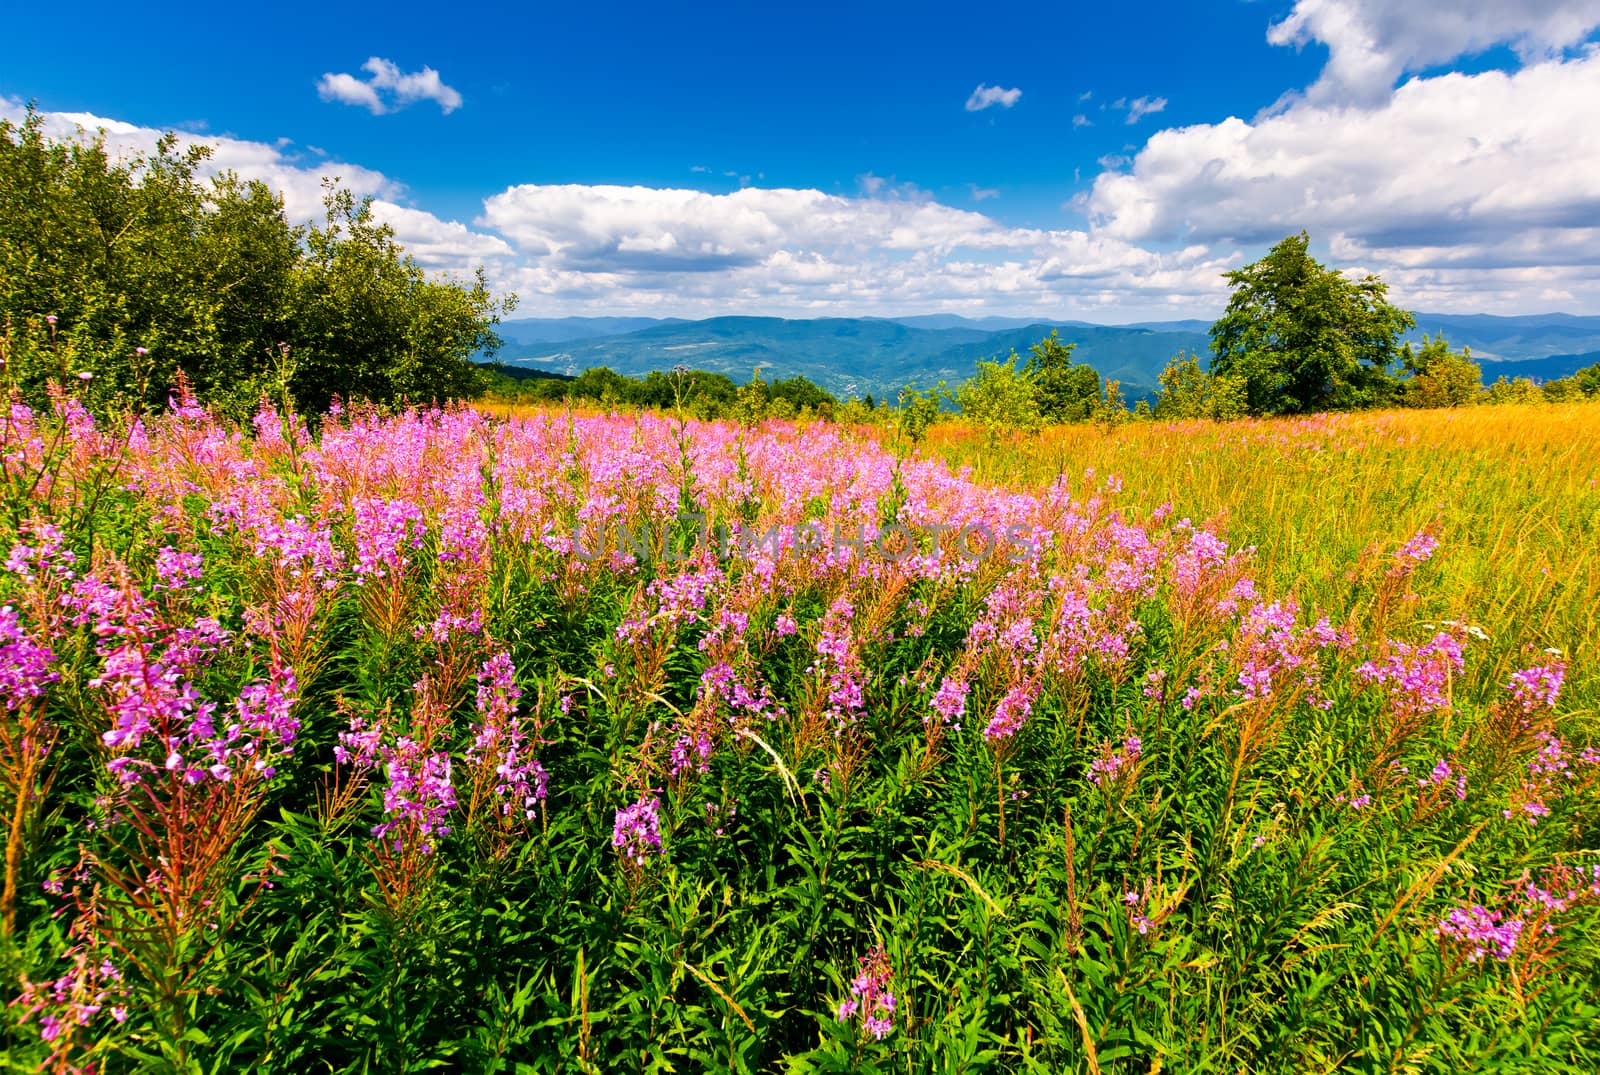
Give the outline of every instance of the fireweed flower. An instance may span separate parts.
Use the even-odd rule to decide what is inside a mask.
[[[1457,800],[1464,800],[1466,796],[1466,786],[1467,780],[1465,771],[1457,773],[1446,758],[1441,757],[1428,777],[1416,780],[1419,788],[1441,787],[1449,784],[1454,775],[1454,794]]]
[[[1557,661],[1548,664],[1535,666],[1519,670],[1513,673],[1507,686],[1512,696],[1513,705],[1525,718],[1551,710],[1555,707],[1563,685],[1566,670],[1563,662]]]
[[[959,728],[959,721],[965,715],[969,684],[963,679],[948,676],[941,682],[940,686],[933,696],[930,704],[934,714],[944,723]],[[924,720],[932,720],[931,715]]]
[[[1501,910],[1489,910],[1479,904],[1451,909],[1439,920],[1434,931],[1436,935],[1449,938],[1461,944],[1471,962],[1479,962],[1487,955],[1503,962],[1511,959],[1521,938],[1524,925],[1522,919],[1507,919]]]
[[[64,954],[73,964],[68,971],[52,982],[32,983],[24,976],[22,980],[23,991],[14,1003],[21,1007],[23,1024],[37,1019],[42,1039],[56,1047],[56,1055],[64,1056],[77,1030],[90,1027],[104,1017],[119,1025],[128,1019],[127,992],[121,972],[110,960],[92,954],[80,944]]]
[[[0,608],[0,699],[6,711],[14,711],[30,701],[43,695],[48,686],[59,679],[59,675],[49,668],[55,656],[50,648],[35,641],[19,621],[16,611],[8,605]]]
[[[1133,772],[1141,755],[1143,741],[1137,737],[1129,736],[1118,746],[1107,740],[1100,745],[1098,757],[1089,765],[1089,780],[1098,787],[1114,784],[1123,777]]]
[[[1126,890],[1123,895],[1122,900],[1127,914],[1130,927],[1134,929],[1141,935],[1146,935],[1154,928],[1155,924],[1142,908],[1148,901],[1146,895],[1138,891]]]
[[[985,728],[984,735],[988,742],[997,746],[1006,742],[1016,735],[1027,721],[1032,711],[1034,692],[1027,684],[1018,684],[1009,689],[997,705],[993,715]]]
[[[383,793],[384,819],[371,830],[375,838],[389,841],[396,852],[403,851],[407,835],[414,832],[420,839],[419,848],[425,854],[434,851],[434,837],[448,835],[451,830],[446,822],[457,801],[451,781],[451,762],[448,754],[427,750],[412,738],[402,738],[392,747],[379,747],[388,784]]]
[[[499,813],[506,818],[518,813],[530,820],[536,816],[537,805],[546,799],[548,792],[548,775],[533,753],[535,741],[515,710],[522,693],[514,684],[515,669],[508,654],[500,652],[485,662],[480,670],[475,706],[481,718],[476,728],[473,744],[465,754],[469,765],[492,765],[495,778],[494,794],[500,800]]]
[[[1452,682],[1466,667],[1460,641],[1449,633],[1441,632],[1428,642],[1414,646],[1399,642],[1390,642],[1388,657],[1361,665],[1354,672],[1359,679],[1385,687],[1396,717],[1411,719],[1429,715],[1450,706]]]
[[[422,509],[409,501],[357,497],[352,502],[353,527],[356,549],[354,571],[358,581],[403,576],[413,564],[409,551],[420,548],[426,530]]]
[[[616,811],[612,843],[625,860],[636,866],[643,865],[648,855],[661,851],[659,800],[652,794]]]
[[[880,945],[859,960],[859,971],[850,986],[850,997],[840,1002],[837,1007],[837,1015],[840,1021],[847,1023],[859,1015],[864,1030],[880,1042],[893,1031],[893,1019],[896,1008],[896,996],[889,988],[892,983],[892,969],[884,947]]]
[[[1417,564],[1427,561],[1438,548],[1439,542],[1435,536],[1425,530],[1410,539],[1393,554],[1396,560]]]

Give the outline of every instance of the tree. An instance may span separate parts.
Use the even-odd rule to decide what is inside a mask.
[[[1027,370],[1017,368],[1018,356],[1013,351],[1007,361],[979,361],[976,376],[962,384],[957,391],[957,399],[963,413],[984,427],[992,440],[1002,431],[1017,429],[1030,431],[1038,427],[1040,418],[1036,389],[1032,376]]]
[[[1543,402],[1545,398],[1539,384],[1527,377],[1510,378],[1502,374],[1484,391],[1484,401],[1491,404],[1522,404]]]
[[[1101,384],[1099,374],[1090,365],[1074,363],[1071,357],[1077,344],[1059,342],[1057,330],[1053,329],[1049,336],[1030,348],[1030,357],[1023,371],[1034,383],[1040,417],[1048,421],[1083,421],[1090,417],[1101,398]]]
[[[514,306],[514,297],[499,302],[490,294],[481,267],[470,284],[431,279],[394,239],[393,229],[375,219],[370,198],[358,200],[346,189],[330,186],[326,195],[326,222],[308,229],[302,261],[291,292],[294,392],[301,405],[320,411],[338,394],[388,402],[406,400],[419,403],[471,395],[476,384],[475,353],[493,354],[502,341],[491,327]]]
[[[1227,310],[1211,329],[1212,374],[1244,376],[1250,410],[1254,413],[1277,414],[1378,405],[1390,399],[1396,384],[1388,372],[1399,356],[1399,338],[1416,324],[1411,314],[1386,302],[1386,285],[1373,274],[1354,281],[1318,263],[1308,255],[1309,236],[1304,232],[1281,240],[1261,260],[1226,275],[1233,291]]]
[[[895,413],[896,424],[902,434],[913,444],[919,443],[924,439],[927,430],[938,418],[944,402],[952,398],[943,380],[933,388],[925,391],[909,384],[901,389],[898,398],[899,406]]]
[[[387,402],[408,399],[419,402],[476,394],[485,382],[472,356],[494,352],[500,341],[491,328],[516,300],[493,298],[481,271],[469,283],[428,276],[372,215],[372,203],[331,187],[325,224],[307,229],[290,225],[280,196],[260,182],[245,183],[229,172],[207,180],[200,175],[210,151],[201,145],[180,151],[173,135],[161,138],[153,152],[115,161],[106,152],[103,135],[52,141],[32,108],[19,126],[0,120],[0,325],[10,324],[5,377],[31,398],[41,398],[46,380],[88,372],[97,401],[160,404],[181,370],[204,400],[238,414],[254,408],[262,395],[290,391],[303,409],[320,411],[335,394]]]
[[[1402,384],[1402,400],[1407,406],[1425,408],[1446,408],[1472,404],[1482,392],[1482,369],[1471,357],[1469,348],[1458,354],[1451,352],[1445,337],[1430,338],[1425,335],[1422,347],[1414,352],[1408,344],[1403,353],[1401,368],[1406,377]]]
[[[1177,420],[1201,418],[1210,416],[1211,377],[1202,368],[1194,356],[1181,353],[1171,358],[1158,377],[1159,391],[1153,415],[1163,420]]]

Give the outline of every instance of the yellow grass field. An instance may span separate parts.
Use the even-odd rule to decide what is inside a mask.
[[[1114,474],[1123,480],[1125,495],[1144,508],[1170,503],[1177,514],[1219,523],[1235,544],[1256,546],[1264,579],[1326,609],[1354,612],[1364,590],[1357,584],[1364,556],[1391,551],[1426,526],[1441,542],[1418,584],[1419,600],[1391,629],[1451,618],[1478,626],[1489,636],[1496,678],[1516,667],[1524,646],[1558,648],[1571,660],[1569,686],[1572,703],[1593,706],[1596,692],[1595,647],[1600,640],[1600,402],[1350,414],[1234,422],[1132,423],[1110,429],[1089,425],[1060,426],[990,444],[979,430],[955,421],[931,429],[924,449],[969,467],[980,481],[1034,486],[1064,473],[1077,482],[1091,468],[1099,480]]]

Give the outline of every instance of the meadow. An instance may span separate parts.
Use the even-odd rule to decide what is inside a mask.
[[[888,430],[772,421],[750,427],[653,414],[338,409],[312,423],[267,407],[240,428],[182,396],[161,416],[98,421],[59,390],[51,414],[13,405],[0,433],[6,560],[0,583],[0,785],[6,810],[4,1063],[24,1071],[706,1071],[883,1072],[1592,1071],[1600,1066],[1600,743],[1594,718],[1600,405],[1523,406],[1237,422],[1062,427],[1008,439],[942,423],[915,447]]]

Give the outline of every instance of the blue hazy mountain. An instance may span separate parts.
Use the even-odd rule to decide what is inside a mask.
[[[678,322],[678,319],[662,319],[639,317],[565,317],[549,319],[519,319],[502,322],[498,331],[507,341],[522,344],[556,343],[625,334],[660,324]]]
[[[979,359],[1004,358],[1014,350],[1025,359],[1029,347],[1056,329],[1062,341],[1076,344],[1074,359],[1094,366],[1103,377],[1119,379],[1130,399],[1153,392],[1161,369],[1178,352],[1207,356],[1210,322],[1191,320],[1116,325],[1015,318],[970,318],[938,313],[921,317],[791,319],[735,316],[695,320],[635,318],[522,319],[505,322],[498,329],[507,342],[497,357],[508,364],[563,374],[601,365],[632,376],[682,366],[722,373],[742,384],[758,366],[767,380],[803,375],[837,394],[889,397],[908,382],[928,387],[942,379],[954,385],[971,375]],[[1486,382],[1502,374],[1551,379],[1593,363],[1600,348],[1600,318],[1555,314],[1518,317],[1418,314],[1413,340],[1442,333],[1453,347],[1467,346],[1484,365]]]

